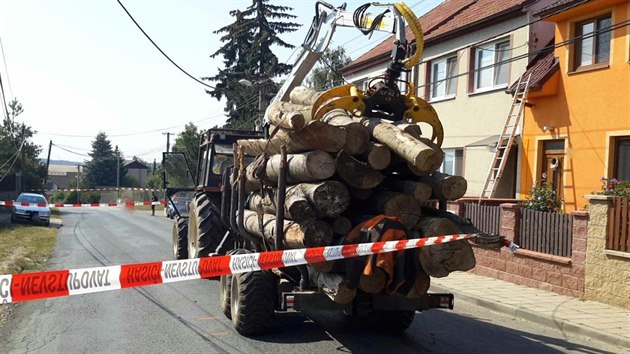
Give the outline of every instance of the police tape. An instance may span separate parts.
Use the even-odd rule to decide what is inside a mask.
[[[36,189],[30,190],[27,192],[73,192],[77,191],[81,192],[102,191],[136,191],[159,192],[163,192],[163,189],[148,188],[132,187],[123,187],[119,188],[95,188],[83,189],[79,188],[79,189],[74,188],[56,189]]]
[[[0,201],[0,206],[17,206],[30,207],[28,206],[37,207],[62,208],[73,207],[117,207],[121,206],[128,207],[148,205],[165,205],[168,203],[165,201],[151,201],[135,202],[113,203],[72,203],[68,204],[60,203],[30,203],[22,202],[4,201]]]
[[[220,276],[283,267],[302,265],[395,251],[401,251],[477,237],[477,234],[456,234],[443,236],[416,239],[297,249],[221,256],[182,260],[166,261],[88,268],[7,275],[0,275],[0,300],[2,304],[107,291]],[[507,239],[504,245],[514,252],[519,248]]]

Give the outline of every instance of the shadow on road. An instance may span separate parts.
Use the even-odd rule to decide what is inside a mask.
[[[535,334],[490,323],[490,319],[470,317],[441,310],[433,310],[417,314],[413,324],[403,335],[386,335],[377,328],[368,328],[360,321],[336,312],[321,312],[311,313],[307,316],[295,313],[277,314],[275,320],[276,326],[271,334],[253,339],[264,342],[291,344],[306,343],[329,340],[336,340],[343,345],[335,349],[340,352],[404,352],[471,353],[485,354],[498,353],[559,353],[569,351],[578,353],[609,354],[614,353],[596,347],[577,344],[567,340],[546,335]]]

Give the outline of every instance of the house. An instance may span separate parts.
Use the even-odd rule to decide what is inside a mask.
[[[522,75],[532,55],[545,46],[553,36],[553,25],[534,19],[532,13],[549,5],[551,0],[447,0],[419,18],[424,32],[424,42],[423,61],[402,79],[414,84],[416,95],[430,102],[437,112],[443,125],[445,135],[442,147],[446,156],[440,171],[451,174],[462,175],[468,180],[468,196],[479,196],[494,156],[497,142],[505,124],[512,102],[511,96],[504,93],[508,86]],[[390,37],[342,69],[346,80],[358,84],[363,90],[370,80],[383,74],[390,60],[391,49],[394,38]],[[514,146],[503,177],[497,187],[496,197],[518,197],[524,184],[519,181],[519,146]],[[412,36],[408,30],[407,39]]]
[[[565,211],[583,210],[588,202],[583,196],[601,189],[601,176],[630,181],[630,27],[628,21],[630,17],[630,2],[626,0],[561,0],[535,13],[546,21],[555,25],[555,44],[551,50],[539,55],[528,69],[536,79],[536,86],[531,89],[527,101],[533,105],[525,109],[522,139],[521,172],[521,190],[525,191],[535,183],[544,180],[563,198]]]
[[[77,188],[77,176],[79,172],[77,166],[69,165],[59,165],[51,164],[48,168],[48,174],[46,188],[52,190],[73,188]],[[84,166],[80,166],[80,173],[83,174],[84,172]]]
[[[124,166],[127,170],[126,176],[134,178],[139,184],[138,185],[139,187],[144,188],[148,187],[148,178],[147,174],[148,168],[147,164],[134,156],[132,160],[125,160]]]

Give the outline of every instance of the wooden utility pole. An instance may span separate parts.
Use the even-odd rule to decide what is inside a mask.
[[[166,144],[166,151],[167,153],[170,152],[170,137],[171,133],[169,132],[165,132],[167,133],[163,133],[161,134],[166,135],[167,139]]]
[[[49,166],[51,153],[52,145],[52,140],[50,140],[49,144],[49,148],[47,156],[46,167],[46,174],[44,178],[43,185],[44,189],[46,189],[46,185],[48,177],[49,171]]]

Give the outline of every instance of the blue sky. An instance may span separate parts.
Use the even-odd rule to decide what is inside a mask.
[[[159,160],[166,141],[163,132],[181,132],[185,123],[192,122],[205,129],[224,122],[223,105],[205,93],[204,87],[181,73],[154,48],[130,20],[115,0],[71,1],[67,0],[1,0],[0,5],[0,32],[7,68],[0,61],[0,68],[7,98],[18,97],[26,110],[19,118],[38,131],[33,141],[43,146],[45,156],[49,140],[79,154],[72,153],[53,147],[51,158],[82,161],[91,147],[90,143],[99,131],[107,133],[114,145],[118,145],[126,157],[138,156],[148,161]],[[228,14],[229,10],[246,8],[252,1],[174,1],[122,0],[126,7],[149,35],[173,60],[195,77],[214,75],[222,64],[220,60],[208,57],[220,47],[219,36],[211,32],[233,21]],[[352,28],[338,28],[331,46],[343,45],[353,60],[386,38],[387,34],[375,33],[370,40]],[[304,25],[297,32],[281,37],[287,42],[298,45],[302,42],[314,14],[314,1],[270,1],[274,4],[290,6],[298,17],[295,21]],[[436,6],[441,0],[420,0],[406,3],[419,15]],[[275,53],[281,61],[287,61],[293,51],[280,49]],[[347,1],[349,10],[355,9],[365,1]],[[330,2],[337,6],[342,3]]]

